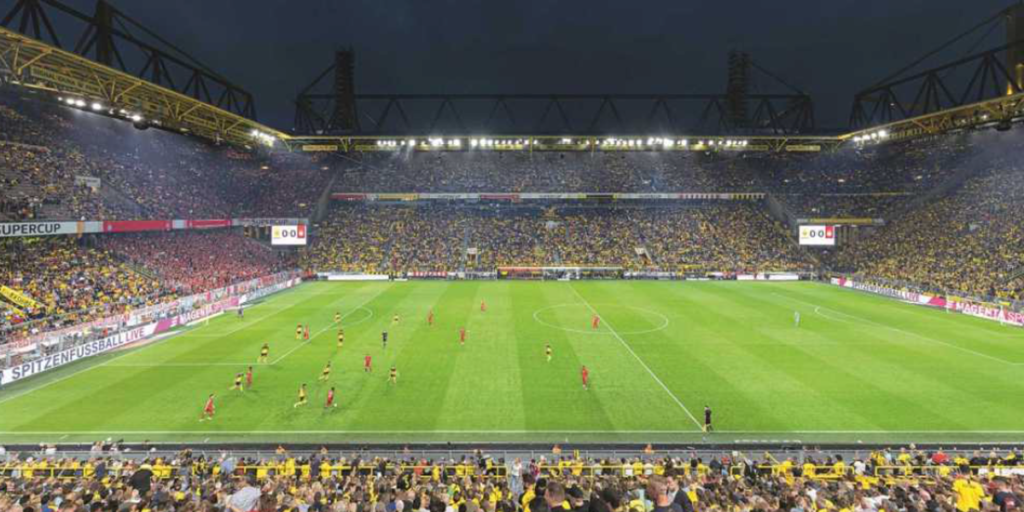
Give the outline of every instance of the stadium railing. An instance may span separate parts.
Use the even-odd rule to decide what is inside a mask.
[[[813,471],[805,466],[773,464],[730,464],[718,470],[733,478],[739,479],[749,475],[751,469],[760,476],[813,479],[824,481],[848,479],[869,479],[881,482],[934,482],[964,474],[999,476],[1024,473],[1024,467],[1013,465],[956,466],[952,465],[888,465],[871,467],[869,472],[858,474],[853,466],[813,465]],[[383,471],[395,474],[412,474],[421,480],[473,477],[488,479],[503,479],[511,475],[507,464],[498,464],[482,467],[476,463],[439,464],[371,463],[355,465],[338,462],[327,462],[314,466],[307,462],[292,458],[270,463],[235,465],[231,475],[248,475],[260,480],[276,476],[297,477],[301,479],[352,475],[379,476]],[[571,463],[539,465],[539,476],[552,477],[596,478],[609,476],[640,477],[666,474],[670,467],[663,464],[598,464],[576,461]],[[45,461],[0,463],[0,478],[11,479],[55,478],[68,480],[96,476],[97,466],[90,462],[82,463],[77,460],[54,463]],[[150,464],[156,480],[166,480],[184,476],[215,477],[225,474],[221,464],[201,461],[186,465],[158,461]],[[671,467],[672,474],[690,477],[712,474],[716,471],[703,463],[695,467],[684,465]],[[105,468],[104,475],[116,478],[130,475],[139,468],[138,464],[115,463]]]

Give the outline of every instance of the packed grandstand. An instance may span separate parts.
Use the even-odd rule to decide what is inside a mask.
[[[499,267],[600,266],[697,274],[783,271],[856,274],[905,287],[1016,303],[1024,288],[1024,236],[1015,215],[1022,203],[1020,140],[1014,133],[986,132],[955,135],[812,155],[801,154],[635,153],[597,152],[491,153],[481,152],[370,154],[341,159],[288,154],[258,157],[159,131],[139,132],[127,124],[6,93],[0,103],[4,193],[0,214],[6,222],[35,220],[180,219],[240,217],[314,217],[310,246],[296,253],[277,251],[237,230],[45,238],[4,238],[2,284],[30,298],[35,306],[23,307],[5,300],[1,329],[8,339],[220,287],[287,269],[395,274],[417,271],[494,270]],[[673,201],[621,200],[611,202],[549,201],[468,201],[347,200],[375,193],[523,193],[687,193],[693,198]],[[857,241],[823,252],[797,246],[787,220],[803,218],[876,219],[882,224],[858,228]],[[75,177],[96,178],[102,185],[94,189]],[[731,199],[703,198],[702,194],[734,194]]]
[[[267,443],[260,447],[203,447],[212,439],[250,431],[214,430],[215,404],[258,427],[269,421],[296,431],[265,430],[268,435],[345,433],[290,423],[308,403],[306,384],[295,382],[299,401],[282,406],[242,402],[262,400],[251,381],[288,372],[276,364],[307,344],[280,349],[279,333],[249,328],[285,311],[301,318],[285,327],[299,344],[326,334],[333,350],[311,395],[327,401],[311,422],[338,421],[330,366],[346,345],[345,328],[365,322],[384,322],[371,338],[379,361],[410,321],[367,306],[381,290],[341,309],[346,294],[307,287],[325,306],[289,301],[245,324],[245,316],[268,296],[306,281],[337,280],[479,279],[798,280],[826,282],[1021,326],[1024,322],[1023,140],[1016,131],[965,131],[876,144],[847,144],[826,151],[584,150],[489,151],[480,149],[318,152],[250,151],[160,129],[140,130],[119,119],[61,105],[42,95],[4,87],[0,93],[0,368],[14,377],[0,382],[0,402],[26,417],[24,430],[8,415],[0,433],[21,446],[0,449],[0,512],[168,511],[351,512],[706,512],[1007,512],[1019,509],[1024,492],[1021,459],[1014,445],[967,449],[945,446],[798,448],[799,440],[772,438],[762,446],[597,446],[591,451],[528,444],[483,450],[468,445],[409,448]],[[124,444],[85,426],[79,431],[29,430],[39,417],[24,396],[76,376],[80,367],[34,376],[100,353],[188,333],[232,344],[238,331],[263,348],[244,362],[195,359],[210,346],[196,341],[156,363],[135,361],[111,368],[141,376],[160,364],[187,369],[168,380],[187,382],[209,367],[228,366],[216,389],[201,388],[200,430],[122,431],[146,440]],[[611,401],[643,409],[648,400],[665,403],[698,436],[715,436],[709,404],[700,422],[623,338],[668,330],[669,316],[634,303],[613,304],[638,315],[641,327],[619,332],[596,304],[572,287],[574,304],[550,297],[523,318],[573,335],[608,334],[616,361],[637,361],[659,387],[632,395],[611,378]],[[799,340],[772,355],[740,343],[719,349],[742,351],[768,370],[748,377],[773,380],[775,368],[817,358],[833,339],[801,337],[800,299],[774,292],[757,307],[788,301],[783,320],[769,319],[763,332]],[[853,337],[905,336],[950,343],[815,303],[804,303],[823,319],[876,329]],[[534,376],[502,375],[498,394],[463,374],[495,411],[492,433],[503,432],[506,392]],[[911,377],[930,385],[957,378],[956,369],[934,363],[934,344],[908,352],[920,359]],[[951,348],[1000,366],[999,378],[1013,379],[1020,364],[1015,348],[993,354],[956,345]],[[798,232],[807,224],[836,227],[840,241],[825,248],[801,245]],[[93,445],[26,447],[23,435],[106,437]],[[779,376],[784,393],[795,395],[825,380],[824,406],[834,375]],[[387,386],[360,383],[363,401],[383,403],[398,384],[397,362],[389,360]],[[466,323],[493,326],[450,308],[436,320],[466,345]],[[461,309],[517,323],[471,290],[458,298]],[[192,405],[172,404],[180,418],[134,410],[152,425],[195,423]],[[914,383],[910,400],[876,389],[883,406],[918,414]],[[372,374],[370,347],[348,359],[366,364],[336,372],[351,380]],[[547,337],[530,356],[497,350],[485,356],[526,360],[545,345],[544,369],[558,365]],[[589,370],[570,355],[573,392],[590,392]],[[743,368],[710,369],[714,386],[745,380]],[[202,440],[184,449],[149,443],[148,434]],[[300,248],[270,243],[282,223],[296,230]],[[834,430],[843,435],[919,433],[870,418],[885,431]],[[954,434],[1017,435],[1021,430],[975,430],[953,418]],[[903,377],[901,366],[871,352],[887,377]],[[429,306],[415,329],[434,329],[436,310]],[[591,411],[617,436],[619,428],[598,404]],[[678,430],[622,430],[627,435],[676,435]],[[5,387],[30,376],[39,380],[38,387]],[[687,324],[710,337],[742,337]],[[409,412],[366,408],[366,417]],[[1017,339],[984,327],[977,336]],[[864,371],[867,393],[880,376]],[[238,323],[223,329],[226,311],[236,314]],[[977,381],[970,377],[962,396],[973,396]],[[838,413],[861,415],[844,401]],[[101,391],[120,382],[93,381]],[[755,323],[730,316],[725,324]],[[82,370],[105,366],[122,354]]]
[[[126,457],[114,444],[96,443],[86,457],[58,457],[45,451],[0,463],[0,478],[4,479],[0,502],[4,511],[206,511],[210,510],[355,512],[362,510],[401,510],[441,512],[499,512],[567,510],[577,512],[642,512],[649,509],[679,512],[745,510],[934,511],[1016,511],[1020,498],[1019,455],[1014,451],[949,453],[942,450],[879,450],[858,455],[816,452],[797,458],[769,454],[753,456],[738,452],[725,455],[662,455],[649,448],[642,457],[563,455],[557,445],[550,454],[510,454],[509,459],[482,450],[456,457],[392,456],[368,453],[337,454],[325,450],[294,454],[281,447],[272,455],[205,454],[191,450],[145,457]]]

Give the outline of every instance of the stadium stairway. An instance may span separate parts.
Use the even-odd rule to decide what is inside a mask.
[[[953,193],[961,187],[967,179],[973,177],[977,172],[977,167],[970,165],[960,165],[961,168],[931,189],[907,201],[901,203],[895,206],[889,211],[887,216],[892,219],[899,219],[909,212],[921,207],[923,205]]]
[[[313,210],[310,223],[315,224],[325,219],[328,213],[330,205],[330,197],[334,184],[338,177],[338,174],[334,174],[331,178],[319,197]]]
[[[146,209],[131,199],[128,195],[118,188],[107,183],[103,183],[100,187],[100,196],[106,205],[117,204],[134,213],[136,218],[148,218]]]

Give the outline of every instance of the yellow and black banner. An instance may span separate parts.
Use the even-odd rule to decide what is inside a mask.
[[[24,308],[36,308],[40,305],[29,297],[9,287],[0,285],[0,294],[15,304]]]

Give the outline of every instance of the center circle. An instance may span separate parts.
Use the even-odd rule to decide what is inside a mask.
[[[585,304],[573,303],[565,303],[546,307],[537,310],[533,313],[533,317],[536,322],[550,328],[582,334],[613,334],[608,328],[596,329],[585,329],[561,326],[545,319],[545,312],[554,311],[567,311],[566,314],[581,318],[581,324],[586,325],[595,312]],[[634,335],[650,333],[665,329],[670,324],[669,320],[665,315],[655,311],[640,307],[614,304],[605,304],[605,308],[628,309],[641,313],[641,317],[659,319],[660,324],[649,329],[635,330],[621,330],[615,329],[615,333],[622,335]],[[603,318],[603,314],[598,316]]]
[[[344,318],[341,323],[342,327],[348,327],[360,324],[365,322],[369,320],[374,316],[374,312],[370,309],[366,307],[362,306],[353,310],[353,314],[356,311],[363,311],[367,313],[358,319],[352,322],[348,322]]]

